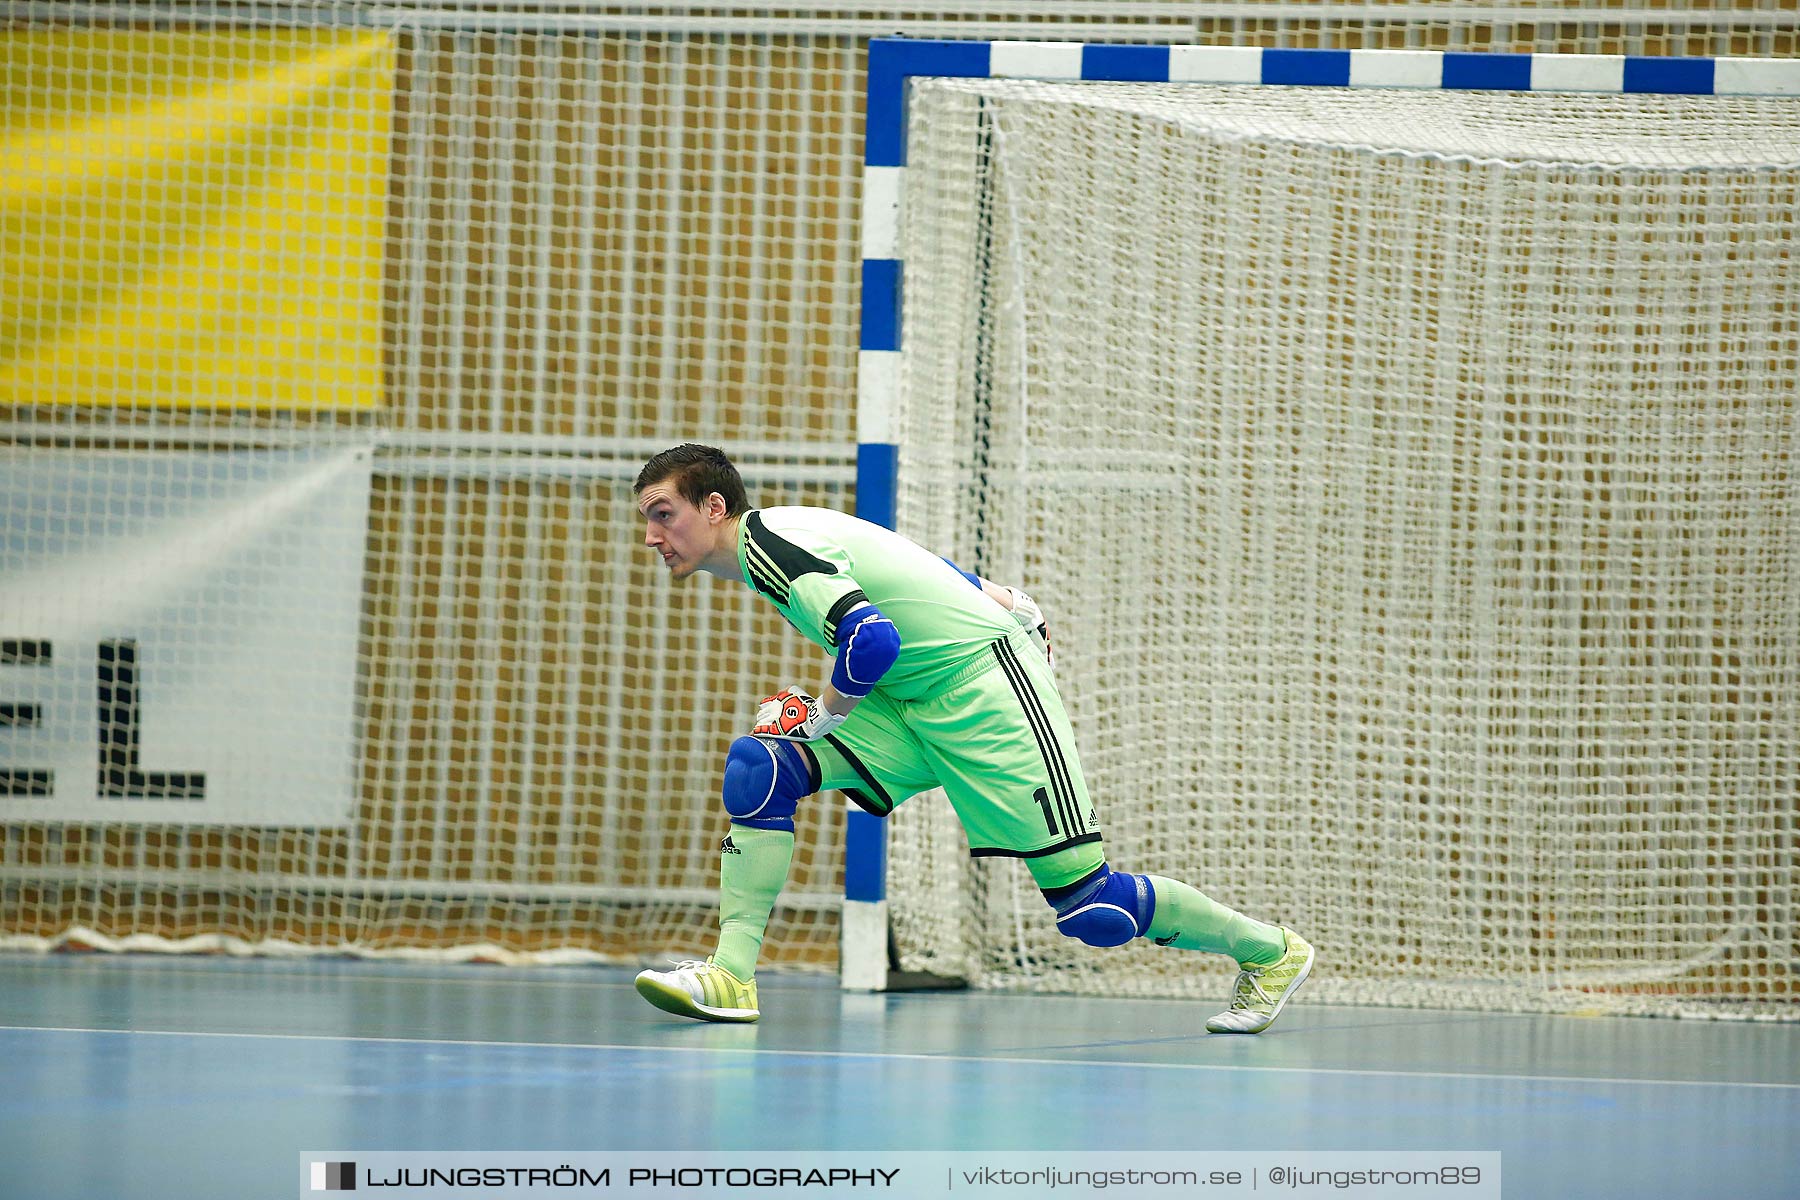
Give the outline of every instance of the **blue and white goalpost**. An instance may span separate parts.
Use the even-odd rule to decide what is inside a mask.
[[[1800,196],[1800,61],[876,39],[868,55],[857,511],[1039,597],[1059,638],[1059,675],[1115,862],[1188,878],[1236,907],[1297,926],[1331,953],[1316,998],[1480,1006],[1753,1012],[1793,981],[1794,797],[1800,784],[1800,505],[1792,479],[1800,290],[1791,265]],[[886,987],[892,937],[902,968],[1054,990],[1152,994],[1220,991],[1191,955],[1065,947],[1016,863],[969,864],[946,804],[921,798],[884,823],[850,808],[842,968],[846,989]]]

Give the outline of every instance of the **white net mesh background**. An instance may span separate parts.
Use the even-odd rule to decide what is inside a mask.
[[[1791,266],[1800,177],[1800,105],[1780,100],[920,81],[913,88],[902,228],[906,278],[901,525],[992,578],[1022,581],[1046,608],[1084,763],[1116,867],[1183,877],[1234,908],[1294,925],[1323,949],[1318,998],[1398,1003],[1794,1016],[1796,800],[1800,792],[1800,497],[1792,480],[1800,311]],[[902,965],[998,986],[1164,995],[1220,992],[1231,966],[1149,947],[1097,954],[1060,937],[1017,863],[968,861],[944,804],[925,797],[896,814],[890,879]]]
[[[172,511],[247,488],[277,453],[320,464],[367,452],[367,528],[356,607],[351,764],[313,764],[257,797],[266,808],[292,791],[336,803],[349,820],[204,823],[135,814],[104,820],[47,819],[34,775],[45,729],[90,721],[102,638],[54,644],[0,605],[0,759],[0,942],[546,958],[703,953],[714,937],[719,755],[746,715],[734,706],[817,668],[816,655],[747,594],[703,584],[671,594],[637,544],[628,483],[647,454],[689,437],[726,445],[744,465],[756,503],[852,504],[860,150],[865,38],[881,34],[1620,53],[1794,55],[1797,41],[1785,0],[1664,10],[1638,0],[1597,6],[1428,4],[1174,3],[1065,5],[989,0],[925,6],[549,2],[13,2],[0,18],[7,86],[0,103],[0,469],[100,454],[113,470],[44,488],[8,507],[0,585],[28,581],[57,541],[22,515],[90,513],[76,537],[98,538],[116,497],[161,495]],[[842,844],[835,804],[803,812],[795,870],[770,932],[768,962],[825,968],[836,961]],[[211,662],[204,638],[141,644],[141,775],[173,788],[181,760],[166,728],[168,672]],[[238,632],[270,621],[236,585],[208,595],[236,617],[190,611],[175,627]],[[334,673],[296,654],[295,685],[337,696]],[[143,594],[168,563],[143,562],[112,589]],[[228,748],[236,770],[268,769],[248,744]],[[304,612],[295,637],[336,625]],[[118,754],[135,722],[110,727]]]
[[[205,480],[249,476],[271,450],[362,448],[374,459],[365,532],[355,534],[355,680],[330,694],[357,733],[349,779],[331,763],[312,783],[352,816],[320,828],[116,807],[115,819],[69,821],[67,801],[20,773],[0,815],[0,924],[15,943],[254,948],[548,957],[706,953],[715,933],[721,754],[773,681],[804,677],[816,654],[745,590],[703,583],[672,590],[642,541],[629,487],[645,456],[683,439],[725,445],[743,466],[754,503],[853,504],[856,254],[853,227],[859,58],[849,39],[517,34],[271,25],[168,30],[40,24],[7,33],[4,373],[9,462],[99,455],[109,464],[9,511],[1,577],[22,584],[53,571],[46,531],[90,520],[71,545],[100,544],[108,498],[199,487],[143,474],[171,454],[206,461]],[[836,810],[823,805],[804,821],[790,888],[771,928],[770,961],[797,966],[835,964],[843,844]],[[95,687],[72,638],[0,667],[8,687],[68,693],[67,716],[89,725]],[[145,721],[170,711],[172,678],[201,666],[183,631],[211,617],[161,613],[164,653],[141,672]],[[0,731],[0,768],[27,772],[66,722],[41,709],[29,727]],[[149,562],[119,574],[126,590],[174,585]],[[143,766],[180,756],[146,724]],[[251,597],[233,594],[222,622],[256,618]],[[13,608],[0,636],[41,641]],[[250,772],[259,744],[229,751]]]

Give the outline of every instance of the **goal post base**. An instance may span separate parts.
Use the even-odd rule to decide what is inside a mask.
[[[886,900],[868,901],[845,900],[842,913],[840,952],[840,988],[846,991],[889,991],[888,908]]]

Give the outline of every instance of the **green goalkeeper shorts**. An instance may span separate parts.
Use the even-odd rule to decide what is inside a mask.
[[[884,817],[910,796],[941,786],[966,833],[972,856],[1023,858],[1040,889],[1066,885],[1097,869],[1104,861],[1102,839],[1081,768],[1071,725],[1043,656],[1023,632],[993,642],[984,654],[932,696],[900,702],[875,692],[864,698],[837,731],[810,746],[819,765],[821,788],[841,790],[863,809]]]

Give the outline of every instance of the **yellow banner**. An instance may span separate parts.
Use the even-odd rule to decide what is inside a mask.
[[[0,123],[0,404],[259,409],[367,408],[382,401],[381,313],[395,49],[389,34],[366,31],[269,30],[250,33],[190,33],[104,30],[0,33],[6,80]]]

